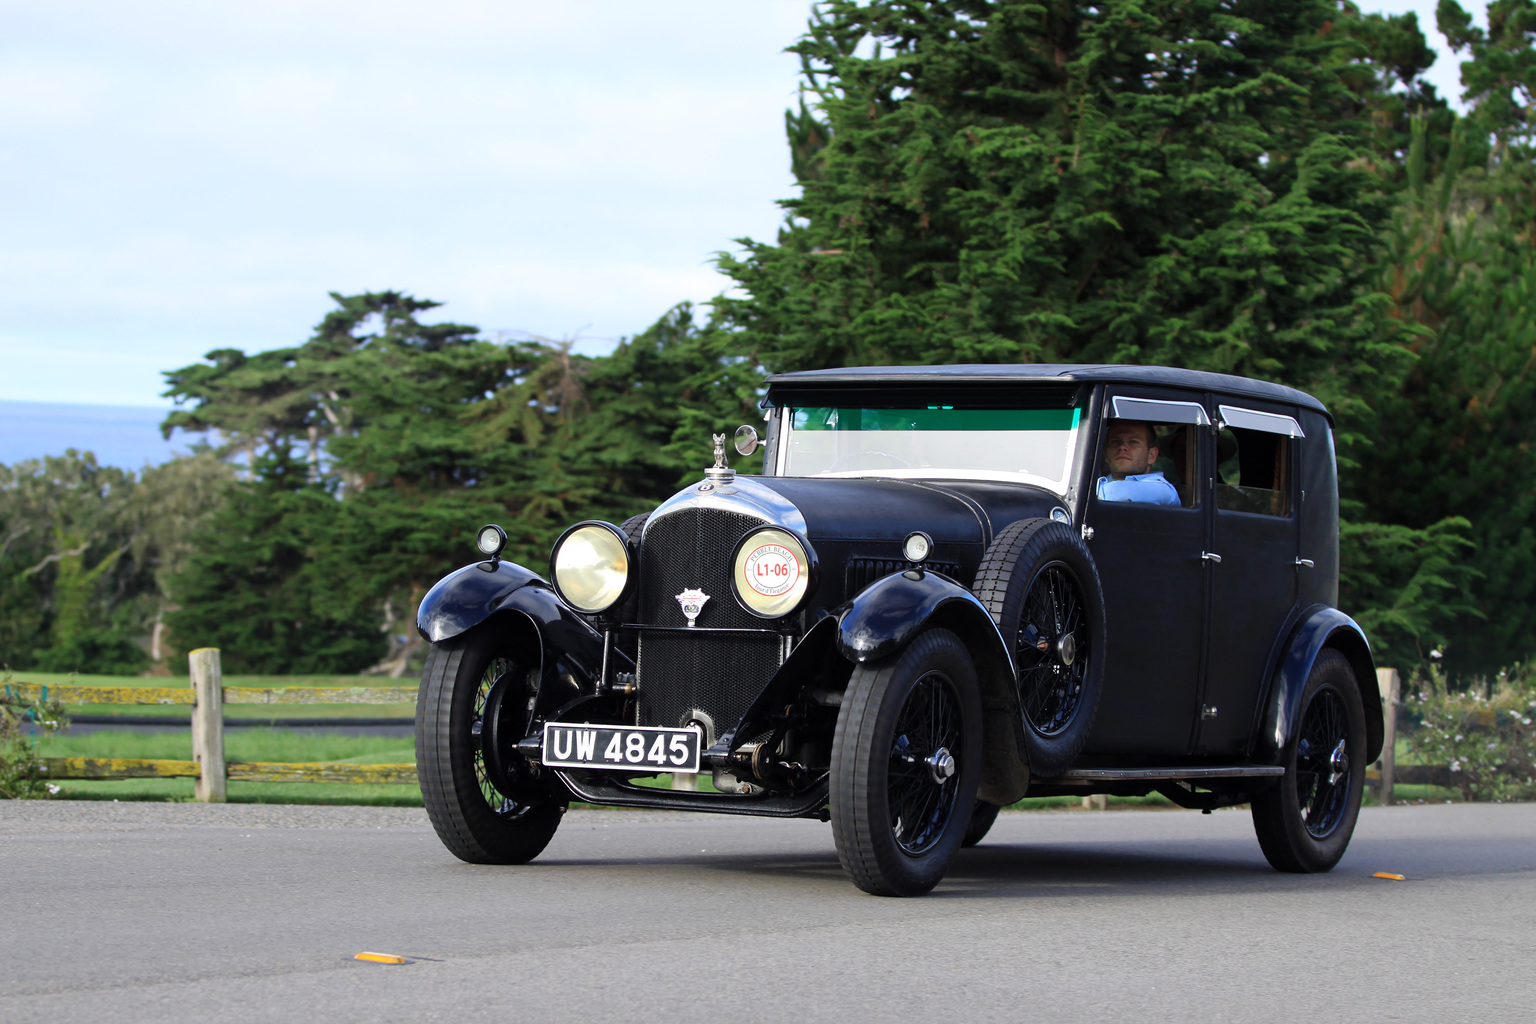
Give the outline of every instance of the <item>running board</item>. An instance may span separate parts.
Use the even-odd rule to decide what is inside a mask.
[[[1059,776],[1037,779],[1038,783],[1060,785],[1083,785],[1105,781],[1195,780],[1199,779],[1282,776],[1285,772],[1284,766],[1255,765],[1251,766],[1147,768],[1127,769],[1072,769]]]

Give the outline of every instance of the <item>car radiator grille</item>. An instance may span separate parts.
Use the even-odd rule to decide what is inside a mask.
[[[640,556],[640,623],[683,628],[688,625],[676,596],[685,589],[699,589],[710,595],[697,620],[698,629],[686,632],[640,631],[637,668],[639,725],[680,726],[696,708],[708,714],[719,734],[731,728],[782,662],[782,642],[778,633],[711,633],[708,629],[761,629],[769,624],[740,608],[732,591],[730,559],[738,540],[751,529],[763,525],[762,519],[716,509],[684,508],[648,523]]]
[[[847,560],[845,568],[845,595],[851,599],[875,581],[893,573],[919,568],[941,574],[959,581],[960,564],[930,560],[921,564],[900,560],[861,558],[854,557]]]

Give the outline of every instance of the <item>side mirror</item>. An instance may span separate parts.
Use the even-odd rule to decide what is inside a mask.
[[[761,442],[755,429],[749,425],[744,425],[739,427],[735,434],[735,449],[743,456],[750,456],[756,451]]]

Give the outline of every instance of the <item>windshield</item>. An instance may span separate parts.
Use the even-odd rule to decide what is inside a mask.
[[[849,405],[823,406],[789,406],[783,411],[780,474],[795,476],[870,476],[1012,480],[1044,486],[1064,495],[1078,436],[1080,409],[1073,407],[1039,408],[970,408],[958,402],[954,404],[872,408]]]

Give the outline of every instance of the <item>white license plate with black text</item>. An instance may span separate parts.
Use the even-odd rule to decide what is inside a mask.
[[[635,727],[604,725],[551,723],[544,727],[542,762],[545,766],[645,770],[676,773],[699,773],[701,757],[701,732],[693,728]]]

